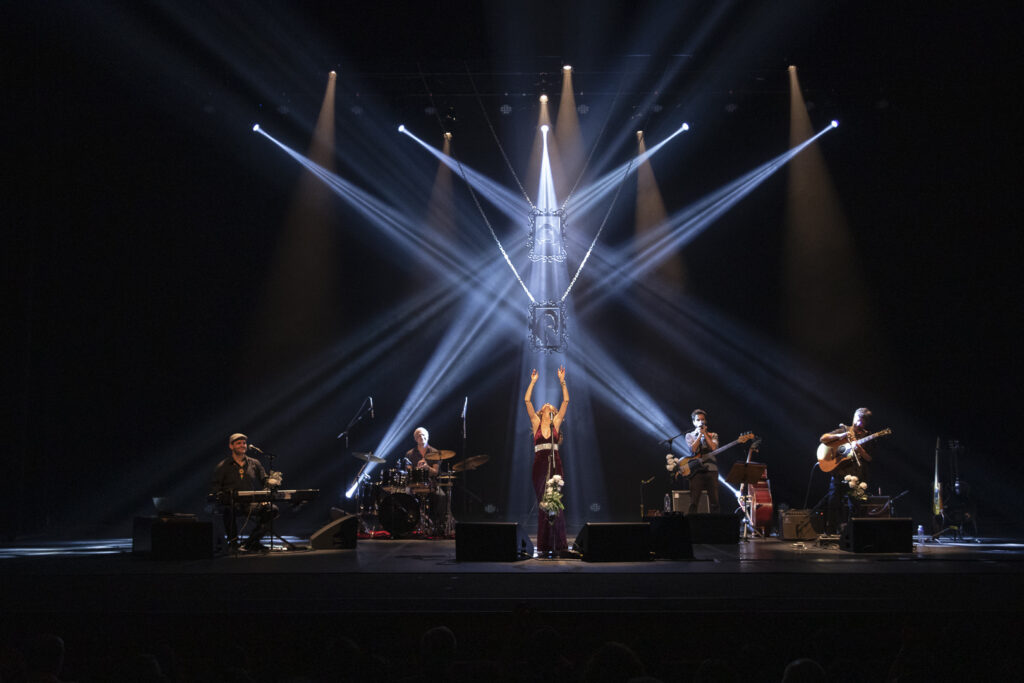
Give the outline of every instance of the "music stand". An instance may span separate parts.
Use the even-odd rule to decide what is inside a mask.
[[[726,478],[726,482],[735,486],[741,486],[744,493],[740,496],[741,509],[745,519],[743,533],[743,538],[746,539],[748,531],[752,531],[756,536],[763,537],[763,533],[758,530],[753,522],[753,500],[749,492],[749,486],[759,481],[765,473],[766,465],[762,463],[750,462],[734,462]]]

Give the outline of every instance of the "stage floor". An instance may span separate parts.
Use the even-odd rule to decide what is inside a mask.
[[[158,561],[131,554],[131,538],[14,544],[0,547],[0,571],[5,575],[0,595],[8,611],[24,613],[56,613],[70,608],[85,612],[168,613],[403,613],[504,612],[528,605],[551,612],[834,612],[861,612],[959,610],[975,612],[1000,611],[1023,604],[1021,573],[1024,566],[1024,543],[1006,538],[961,542],[945,540],[916,544],[911,553],[851,553],[830,542],[753,539],[727,545],[694,545],[694,559],[635,562],[588,562],[577,559],[525,559],[513,562],[458,562],[454,540],[359,539],[355,550],[277,550],[264,554],[236,554],[198,560]],[[301,547],[307,539],[288,538]]]

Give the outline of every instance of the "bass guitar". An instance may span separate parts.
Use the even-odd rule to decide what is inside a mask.
[[[837,441],[830,444],[819,444],[817,451],[817,460],[821,471],[828,473],[835,469],[844,462],[853,459],[860,465],[860,455],[870,462],[871,458],[868,453],[858,449],[864,444],[876,438],[893,433],[889,427],[880,431],[856,440],[851,440],[852,437],[847,436],[845,441]]]
[[[677,460],[677,466],[676,471],[678,475],[685,476],[689,476],[698,472],[703,468],[700,455],[686,456]],[[716,456],[721,453],[732,447],[756,438],[752,432],[745,432],[735,440],[705,455],[705,457]]]

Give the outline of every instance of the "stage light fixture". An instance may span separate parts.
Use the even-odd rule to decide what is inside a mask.
[[[688,131],[690,127],[689,127],[688,123],[686,123],[684,122],[681,127],[680,130],[684,131]]]
[[[549,131],[549,127],[547,124],[543,124],[540,128],[541,132],[545,134]]]
[[[404,133],[406,130],[406,129],[403,123],[398,126],[398,130],[400,133]]]
[[[787,68],[790,72],[794,72],[796,70],[796,66],[795,65],[791,65]]]
[[[543,103],[547,103],[548,101],[548,97],[545,93],[540,96],[540,102]]]
[[[260,129],[260,127],[258,123],[256,124],[254,124],[253,129],[252,127],[253,132],[258,132]]]
[[[334,79],[338,76],[337,75],[336,71],[332,70],[329,73],[329,78]]]
[[[637,130],[636,133],[637,138],[640,139],[643,137],[643,131],[641,130]]]
[[[567,64],[563,66],[563,70],[566,72],[568,72],[572,70],[572,66]]]
[[[837,128],[839,124],[837,120],[832,120],[831,123],[831,127],[833,128]]]
[[[452,133],[448,131],[447,130],[444,134],[444,138],[447,140],[451,140],[452,138]]]

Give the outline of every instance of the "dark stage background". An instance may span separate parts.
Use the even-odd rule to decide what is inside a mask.
[[[326,494],[293,527],[315,529],[359,467],[335,438],[365,396],[375,396],[377,416],[352,432],[351,451],[375,448],[455,312],[443,312],[401,338],[407,343],[339,383],[336,373],[370,342],[354,335],[430,281],[431,263],[391,248],[352,209],[333,201],[325,252],[332,274],[317,287],[332,315],[314,320],[264,317],[264,306],[301,168],[249,128],[256,121],[298,151],[307,150],[329,69],[338,69],[336,160],[339,174],[378,197],[409,188],[406,207],[425,212],[436,162],[393,130],[401,122],[432,144],[441,143],[437,120],[425,114],[424,72],[455,135],[462,160],[512,188],[512,182],[462,75],[470,65],[492,110],[509,91],[517,109],[499,130],[518,173],[526,176],[538,92],[558,92],[561,63],[573,63],[580,101],[607,102],[623,73],[635,71],[605,138],[612,165],[625,162],[635,147],[630,111],[715,12],[720,18],[661,98],[666,109],[645,119],[649,141],[661,140],[686,116],[694,130],[651,162],[670,214],[786,149],[790,122],[786,67],[796,63],[815,130],[842,121],[819,145],[850,226],[874,324],[852,343],[799,348],[782,325],[786,172],[778,173],[681,251],[688,300],[742,324],[748,335],[731,341],[756,357],[762,341],[788,350],[820,378],[803,433],[782,429],[669,338],[633,325],[644,282],[631,302],[612,298],[584,318],[682,430],[693,406],[705,407],[722,436],[749,429],[762,434],[776,501],[802,507],[816,437],[866,402],[896,435],[881,447],[878,484],[891,494],[908,489],[907,511],[923,522],[929,506],[935,437],[964,443],[960,475],[974,487],[983,534],[1018,528],[1023,518],[1013,497],[1024,472],[1012,438],[1020,407],[1014,331],[1019,325],[1016,117],[1011,114],[1019,61],[1009,42],[1020,19],[1006,7],[939,9],[932,3],[654,3],[535,7],[514,3],[98,3],[7,3],[2,10],[7,127],[5,272],[9,287],[7,390],[9,396],[4,535],[85,533],[121,529],[157,495],[170,495],[182,510],[200,511],[205,481],[232,431],[242,430],[278,457],[289,488],[320,487]],[[476,487],[499,519],[509,507],[511,413],[522,409],[518,338],[494,349],[491,365],[437,383],[423,417],[437,446],[461,449],[457,414],[466,395],[472,406],[468,454],[490,453],[493,463],[474,474]],[[621,520],[637,513],[637,481],[662,472],[662,447],[639,440],[611,401],[593,403],[601,452],[589,454],[613,483],[596,517]],[[636,183],[628,183],[599,246],[623,244],[631,235]],[[456,226],[464,241],[490,248],[478,216],[466,209]],[[268,328],[297,330],[286,344],[267,349],[260,336]],[[659,27],[646,58],[634,54],[650,26]],[[591,141],[602,114],[596,108],[582,124]],[[574,295],[579,303],[596,292],[585,275]],[[375,186],[359,171],[390,167]]]

